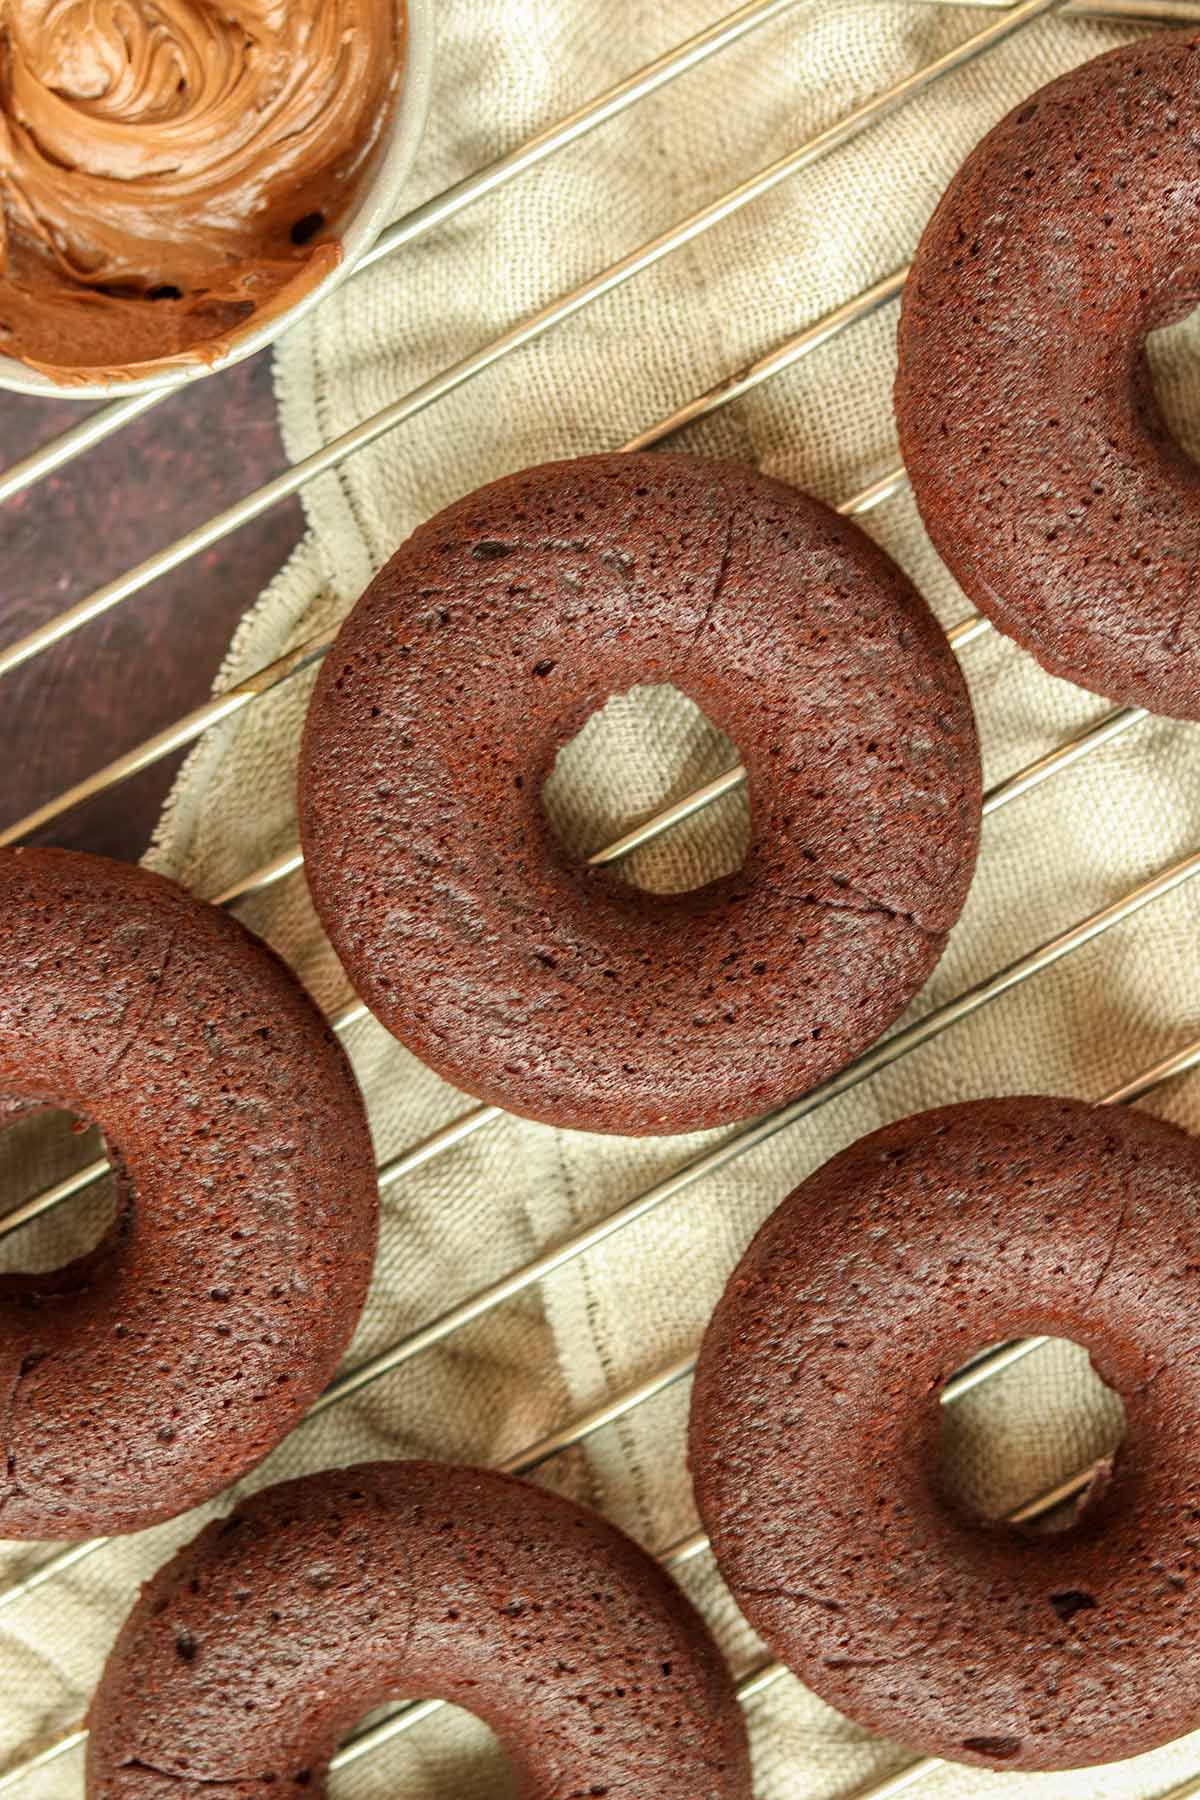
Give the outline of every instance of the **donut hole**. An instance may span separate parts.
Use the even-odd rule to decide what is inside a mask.
[[[432,1755],[441,1766],[454,1771],[454,1791],[487,1793],[490,1800],[519,1800],[521,1789],[502,1739],[472,1711],[442,1700],[436,1710],[423,1718],[415,1737],[401,1729],[386,1747],[373,1752],[372,1764],[387,1759],[392,1778],[382,1791],[407,1792],[414,1783],[421,1788],[420,1772],[428,1766],[426,1759]],[[366,1712],[343,1736],[340,1748],[351,1752],[355,1741],[377,1727],[386,1728],[390,1720],[398,1723],[407,1710],[407,1704],[389,1703]],[[339,1769],[330,1775],[327,1788],[332,1800],[338,1800],[348,1792],[349,1768],[344,1777]],[[299,1769],[293,1778],[301,1789],[307,1788],[312,1774]],[[419,1737],[421,1750],[415,1762],[411,1758]],[[604,1790],[599,1784],[592,1792],[600,1796]]]
[[[1052,1338],[1022,1359],[941,1406],[937,1483],[942,1497],[962,1519],[992,1527],[1006,1526],[1022,1535],[1073,1530],[1102,1493],[1125,1432],[1125,1410],[1121,1397],[1098,1376],[1085,1349],[1068,1339]],[[1051,1604],[1064,1622],[1095,1604],[1094,1596],[1075,1590],[1052,1596]]]
[[[739,764],[738,749],[692,698],[669,684],[640,685],[612,696],[560,750],[542,790],[541,800],[548,822],[569,856],[579,863]],[[694,890],[742,868],[750,843],[751,821],[748,794],[744,784],[610,865],[630,885],[655,894],[675,894]]]
[[[0,1274],[47,1274],[59,1271],[98,1247],[112,1228],[117,1211],[118,1193],[115,1171],[101,1133],[87,1117],[65,1110],[49,1109],[24,1118],[0,1131],[0,1190],[6,1198],[0,1218]],[[24,1223],[5,1230],[6,1219],[22,1212],[37,1197],[87,1164],[100,1159],[108,1162],[109,1172],[69,1198]]]
[[[1145,350],[1155,397],[1164,420],[1172,436],[1193,462],[1200,464],[1200,421],[1194,401],[1196,378],[1200,368],[1200,306],[1190,305],[1186,315],[1150,332],[1145,341]]]

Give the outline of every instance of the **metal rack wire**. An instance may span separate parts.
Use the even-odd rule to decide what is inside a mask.
[[[1000,16],[962,43],[361,424],[0,653],[0,678],[245,524],[526,344],[550,331],[806,167],[825,157],[943,77],[971,62],[1052,10],[1145,23],[1200,23],[1200,0],[985,0],[957,2],[999,9]],[[382,1378],[802,1120],[1200,874],[1200,846],[1128,892],[892,1034],[811,1092],[746,1125],[565,1241],[475,1292],[336,1380],[310,1411],[310,1419]],[[729,16],[648,65],[498,161],[426,203],[383,233],[366,263],[395,252],[798,4],[802,0],[751,0]],[[321,659],[333,639],[328,631],[260,670],[1,832],[0,845],[18,843],[80,804],[202,736]],[[908,270],[900,269],[621,445],[625,452],[649,448],[767,381],[899,297]],[[154,406],[186,403],[182,396],[152,394],[115,402],[0,474],[0,501],[10,499],[68,464]],[[527,1474],[691,1375],[693,1351],[524,1449],[501,1467]],[[1141,708],[1117,708],[993,786],[984,798],[985,819],[1135,727],[1148,716]],[[745,779],[739,765],[591,855],[592,863],[613,862],[731,792]],[[384,1191],[502,1116],[497,1107],[476,1105],[379,1167]],[[0,1218],[0,1239],[75,1197],[108,1175],[109,1163],[98,1159]],[[440,1701],[407,1703],[349,1741],[333,1760],[335,1769],[356,1762],[434,1714]],[[11,1608],[105,1547],[104,1538],[67,1547],[0,1591],[0,1611]],[[1103,1104],[1131,1103],[1200,1064],[1199,1037],[1102,1097]],[[1046,1340],[1034,1338],[987,1352],[950,1380],[941,1397],[950,1406],[982,1382],[994,1380]],[[209,899],[225,907],[285,880],[303,866],[294,846]],[[923,1757],[859,1788],[843,1800],[891,1800],[945,1765]],[[80,1725],[37,1753],[0,1771],[0,1794],[79,1748],[87,1734]],[[1085,1489],[1093,1471],[1082,1470],[1009,1515],[1017,1523],[1052,1513]],[[898,466],[840,505],[844,516],[860,516],[903,488],[906,472]],[[737,1690],[744,1704],[789,1673],[774,1662],[744,1671]],[[708,1551],[707,1539],[696,1531],[659,1552],[665,1567],[677,1568]],[[948,630],[949,643],[961,653],[992,629],[985,619],[972,614]],[[368,1015],[357,1002],[332,1015],[333,1028],[344,1034]],[[1173,1788],[1162,1800],[1186,1800],[1200,1793],[1200,1774]]]

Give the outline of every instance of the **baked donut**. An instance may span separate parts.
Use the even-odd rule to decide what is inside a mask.
[[[969,885],[977,844],[980,800],[977,740],[965,684],[933,617],[900,571],[855,527],[796,490],[740,466],[662,454],[597,456],[542,466],[501,480],[448,508],[410,538],[354,608],[321,670],[304,734],[299,795],[307,874],[318,912],[360,997],[396,1036],[445,1078],[478,1097],[551,1124],[630,1134],[685,1132],[748,1116],[798,1093],[853,1058],[897,1016],[936,964]],[[546,821],[540,791],[560,749],[612,693],[640,683],[675,683],[735,741],[749,774],[753,838],[742,869],[686,894],[637,891],[611,870],[574,866]]]
[[[597,1514],[515,1477],[477,1469],[416,1462],[370,1464],[289,1482],[259,1493],[187,1546],[145,1586],[110,1655],[90,1712],[86,1791],[91,1800],[206,1800],[213,1792],[319,1796],[334,1748],[371,1707],[408,1696],[437,1697],[471,1711],[497,1731],[526,1800],[579,1800],[599,1795],[660,1800],[751,1800],[745,1725],[725,1666],[699,1615],[652,1558]]]
[[[690,1458],[697,1500],[723,1575],[750,1622],[808,1686],[858,1722],[930,1755],[1012,1769],[1058,1769],[1130,1757],[1194,1728],[1200,1681],[1200,1474],[1195,1452],[1200,1406],[1200,1145],[1175,1128],[1138,1112],[1033,1096],[971,1102],[917,1115],[870,1134],[818,1170],[765,1222],[731,1279],[703,1340],[690,1418]],[[1067,1336],[1087,1348],[1098,1374],[1124,1398],[1128,1429],[1106,1485],[1099,1477],[1081,1517],[1071,1530],[1039,1535],[965,1519],[937,1492],[938,1391],[949,1375],[984,1345],[1029,1334]]]
[[[356,1324],[371,1272],[379,1202],[370,1134],[352,1071],[323,1018],[282,963],[233,919],[146,870],[75,852],[0,850],[0,1124],[48,1107],[63,1107],[100,1126],[117,1177],[118,1207],[112,1227],[96,1250],[50,1275],[17,1273],[0,1276],[0,1534],[8,1538],[63,1538],[133,1531],[181,1512],[252,1467],[287,1434],[329,1379]]]
[[[1200,610],[1196,605],[1196,570],[1200,562],[1200,471],[1170,435],[1155,395],[1144,345],[1148,333],[1188,315],[1200,290],[1200,237],[1196,231],[1194,118],[1200,103],[1200,38],[1191,32],[1157,35],[1108,53],[1042,88],[985,136],[950,185],[921,240],[903,297],[895,405],[902,449],[928,535],[969,598],[1051,671],[1118,701],[1185,718],[1200,719]]]

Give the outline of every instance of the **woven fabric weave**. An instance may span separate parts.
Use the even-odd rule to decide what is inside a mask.
[[[419,521],[483,481],[545,458],[613,448],[907,261],[942,187],[985,128],[1046,79],[1134,34],[1077,19],[1045,19],[407,424],[307,489],[308,538],[238,631],[220,682],[244,675],[344,614],[380,564]],[[816,1165],[869,1128],[922,1107],[977,1095],[1041,1090],[1097,1098],[1200,1032],[1200,888],[1187,885],[701,1183],[296,1433],[246,1486],[371,1454],[499,1460],[694,1348],[723,1283],[759,1221]],[[278,349],[278,393],[289,454],[304,455],[981,28],[980,11],[894,0],[825,0],[801,7],[345,287]],[[977,880],[948,952],[911,1015],[934,1009],[1188,852],[1200,823],[1195,727],[1154,720],[1140,725],[987,819]],[[728,1134],[629,1143],[502,1119],[388,1188],[378,1273],[350,1361],[359,1361],[640,1192]],[[444,0],[430,131],[403,209],[463,177],[719,15],[719,1]],[[742,460],[836,502],[851,496],[898,461],[890,401],[896,312],[888,306],[671,443]],[[179,777],[151,861],[201,894],[214,894],[295,841],[295,748],[311,681],[302,675],[205,738]],[[56,1584],[0,1614],[0,1767],[76,1722],[138,1580],[195,1531],[210,1509],[97,1553]],[[959,1404],[946,1436],[952,1480],[983,1512],[1002,1513],[1112,1444],[1119,1412],[1077,1352],[1052,1346]],[[642,689],[614,698],[561,757],[545,801],[572,849],[588,851],[729,765],[734,752],[679,695]],[[681,1383],[538,1474],[601,1507],[651,1548],[662,1549],[696,1524],[682,1455],[688,1384]],[[903,1761],[903,1747],[871,1739],[787,1677],[748,1703],[758,1791],[766,1800],[834,1800]],[[961,650],[993,783],[1108,711],[1103,701],[1045,675],[1011,643],[989,632]],[[490,1797],[507,1791],[503,1761],[481,1726],[448,1710],[337,1777],[339,1796]],[[346,1034],[384,1159],[470,1107],[368,1020]],[[1017,1777],[946,1767],[912,1791],[934,1795],[1148,1797],[1200,1766],[1200,1736],[1137,1761],[1077,1776]],[[746,836],[746,800],[734,796],[629,859],[629,878],[660,888],[690,885],[737,861]],[[349,993],[297,876],[240,908],[332,1009]],[[863,519],[950,625],[971,611],[927,543],[904,489]],[[1189,322],[1154,344],[1160,393],[1179,436],[1200,448],[1200,348]],[[740,1672],[759,1652],[705,1556],[682,1573]],[[2,1147],[4,1192],[18,1198],[54,1174],[62,1140],[25,1130]],[[25,1784],[28,1800],[64,1800],[80,1791],[78,1758],[66,1758]],[[1145,1104],[1200,1130],[1200,1082],[1178,1081]],[[0,1586],[40,1558],[28,1545],[0,1557]],[[72,1227],[43,1227],[40,1249],[52,1261]]]

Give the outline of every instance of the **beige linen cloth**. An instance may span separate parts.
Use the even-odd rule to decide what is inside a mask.
[[[379,564],[418,522],[484,480],[549,457],[611,449],[905,262],[944,183],[986,127],[1046,78],[1120,41],[1113,26],[1047,19],[438,406],[308,490],[308,538],[238,631],[221,682],[247,673],[345,613]],[[1096,1098],[1200,1033],[1200,884],[1185,887],[927,1046],[295,1434],[246,1485],[379,1455],[500,1460],[690,1351],[752,1230],[807,1172],[867,1129],[918,1108],[971,1096],[1042,1090]],[[983,26],[979,11],[885,0],[820,0],[789,15],[350,285],[286,340],[278,355],[279,397],[289,453],[307,453]],[[636,1142],[568,1134],[505,1118],[388,1188],[376,1281],[350,1360],[357,1363],[533,1255],[599,1219],[724,1135]],[[987,820],[976,884],[947,954],[912,1013],[926,1012],[1124,892],[1193,846],[1200,830],[1196,727],[1147,722]],[[721,0],[443,0],[432,123],[403,210],[503,152],[721,14]],[[889,307],[671,445],[742,459],[835,501],[855,493],[898,460],[890,403],[896,315]],[[0,1768],[76,1723],[136,1586],[212,1509],[95,1553],[70,1575],[0,1614]],[[179,780],[150,861],[209,896],[295,841],[294,751],[311,681],[301,677],[203,740]],[[1118,1412],[1076,1352],[1051,1348],[959,1405],[947,1425],[947,1459],[958,1490],[983,1512],[998,1516],[1114,1442]],[[545,799],[570,846],[590,850],[729,764],[733,752],[679,696],[662,691],[615,698],[562,757]],[[598,1504],[649,1547],[661,1550],[695,1525],[683,1449],[688,1388],[683,1382],[548,1466],[540,1476]],[[869,1737],[787,1677],[748,1703],[758,1793],[768,1800],[831,1800],[900,1765],[904,1748]],[[978,712],[988,781],[1008,775],[1107,710],[1103,701],[1047,676],[1010,643],[990,633],[961,652]],[[448,1710],[335,1778],[342,1796],[491,1796],[511,1791],[503,1758],[479,1724]],[[368,1021],[347,1033],[382,1158],[391,1157],[470,1105]],[[1152,1796],[1200,1767],[1200,1735],[1154,1755],[1076,1776],[1019,1777],[945,1766],[912,1791],[936,1796]],[[649,886],[686,887],[737,861],[747,828],[745,802],[733,798],[629,861],[629,876]],[[241,909],[332,1009],[349,993],[296,876]],[[906,491],[865,519],[949,625],[970,610],[927,544]],[[1200,353],[1186,324],[1157,346],[1161,390],[1180,435],[1200,442]],[[761,1654],[704,1556],[683,1573],[739,1672]],[[62,1138],[27,1128],[5,1146],[4,1192],[15,1201],[62,1167]],[[1200,1130],[1200,1079],[1158,1091],[1148,1105]],[[32,1800],[80,1793],[78,1753],[18,1789]],[[75,1224],[59,1220],[35,1240],[44,1264],[60,1258]],[[41,1558],[42,1547],[11,1546],[0,1559],[0,1586]]]

